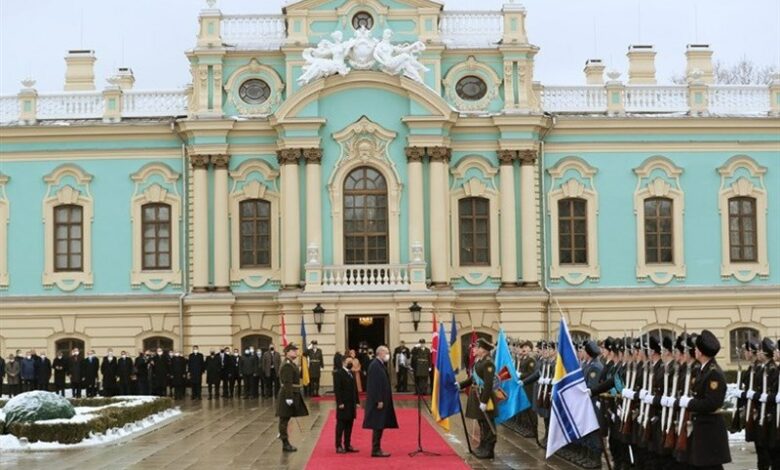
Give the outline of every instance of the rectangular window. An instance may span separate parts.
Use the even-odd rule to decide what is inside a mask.
[[[141,209],[142,213],[142,270],[166,270],[171,268],[171,207],[167,204],[155,203],[143,205]]]
[[[559,264],[566,265],[587,264],[588,260],[587,241],[587,200],[579,198],[569,198],[558,201]]]
[[[83,242],[82,219],[82,207],[77,205],[62,205],[54,208],[54,272],[83,271]]]
[[[673,200],[668,198],[649,198],[644,201],[644,210],[645,262],[649,264],[652,263],[673,263]]]
[[[737,328],[730,331],[730,358],[732,361],[736,361],[743,345],[749,340],[756,340],[760,338],[758,330],[747,327]]]
[[[755,198],[749,197],[735,197],[728,200],[729,214],[729,240],[730,256],[731,262],[753,262],[757,261],[756,211],[756,202]]]
[[[266,268],[271,267],[271,205],[269,201],[258,199],[249,199],[241,202],[239,206],[240,218],[240,268]]]
[[[459,200],[459,224],[460,266],[490,266],[490,231],[489,200],[485,198],[473,197]]]

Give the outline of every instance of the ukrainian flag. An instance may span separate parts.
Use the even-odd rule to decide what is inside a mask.
[[[449,348],[449,354],[453,371],[456,376],[458,375],[460,369],[461,359],[461,342],[458,333],[454,316],[453,314],[451,322],[451,328]]]
[[[433,388],[431,410],[434,419],[444,430],[449,431],[449,421],[448,417],[460,412],[461,406],[458,387],[455,384],[455,374],[453,370],[449,353],[449,345],[447,341],[443,323],[439,327],[440,350],[436,362],[434,371]]]
[[[308,359],[306,354],[301,354],[301,384],[304,386],[308,386],[310,382],[309,370],[308,363]],[[304,353],[307,349],[307,337],[305,324],[305,320],[302,316],[301,328],[302,346],[304,349]]]
[[[547,459],[560,448],[598,429],[599,425],[591,400],[587,392],[584,376],[577,357],[565,320],[561,318],[560,324],[557,354],[551,399],[552,405],[546,455]]]

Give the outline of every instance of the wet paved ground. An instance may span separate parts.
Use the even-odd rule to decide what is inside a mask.
[[[181,402],[183,416],[156,430],[130,441],[106,447],[82,450],[30,453],[0,453],[0,468],[77,470],[104,469],[235,469],[292,470],[303,469],[313,449],[329,410],[334,408],[333,402],[309,403],[310,416],[298,419],[299,427],[292,421],[290,428],[291,441],[300,449],[296,453],[284,454],[277,438],[277,422],[274,417],[274,403],[271,399],[259,400],[222,400],[194,402],[188,400]],[[522,470],[543,469],[572,470],[576,467],[556,457],[545,462],[544,453],[532,439],[526,439],[504,428],[500,428],[495,460],[478,460],[468,454],[460,419],[452,419],[451,433],[442,435],[473,469],[511,469]],[[732,447],[732,456],[735,462],[725,467],[729,470],[743,470],[755,467],[755,457],[752,448],[744,445]],[[416,444],[414,430],[410,430],[409,451],[415,450]],[[414,407],[414,401],[398,401],[396,407]],[[428,469],[436,468],[434,462],[423,460],[431,457],[420,457]],[[356,423],[355,432],[369,432],[359,429],[360,424]]]

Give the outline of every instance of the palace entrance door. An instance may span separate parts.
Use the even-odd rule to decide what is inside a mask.
[[[346,317],[347,344],[346,345],[347,349],[353,349],[357,351],[361,343],[365,342],[369,348],[376,350],[377,347],[383,344],[387,345],[388,327],[388,315],[351,315]]]

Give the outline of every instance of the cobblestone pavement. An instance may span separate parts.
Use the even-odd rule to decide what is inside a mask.
[[[104,469],[264,469],[303,469],[313,449],[328,413],[334,406],[332,402],[309,403],[310,415],[291,422],[290,433],[291,440],[299,449],[297,453],[283,454],[278,440],[273,400],[219,399],[221,400],[194,402],[187,400],[181,402],[183,416],[158,429],[132,440],[115,445],[91,449],[29,453],[0,453],[0,468],[77,470]],[[544,453],[532,439],[526,439],[503,427],[499,428],[499,439],[494,460],[482,461],[468,455],[463,430],[460,419],[451,419],[451,433],[442,435],[473,469],[505,469],[528,470],[535,469],[572,470],[576,467],[556,457],[545,462]],[[725,468],[729,470],[743,470],[755,467],[755,456],[751,447],[743,444],[732,447],[732,457],[736,461]],[[409,451],[416,449],[414,430],[410,430]],[[415,407],[414,401],[398,401],[396,407]],[[431,461],[423,461],[434,457],[418,457],[430,469],[436,468]],[[355,432],[369,432],[359,429],[357,422]]]

